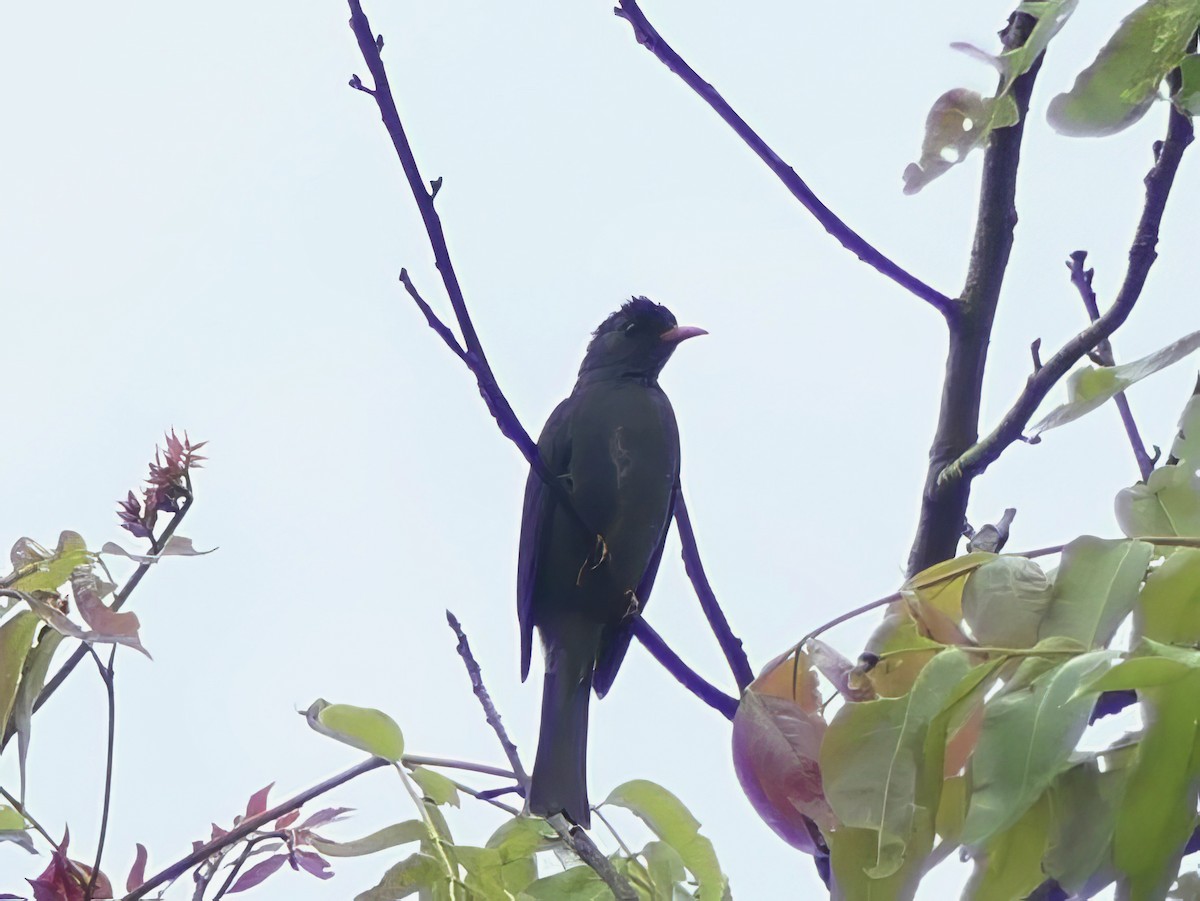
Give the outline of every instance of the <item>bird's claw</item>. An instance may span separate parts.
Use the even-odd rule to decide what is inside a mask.
[[[630,589],[625,593],[629,601],[629,605],[625,614],[625,618],[631,618],[639,614],[640,610],[640,602],[634,590]]]
[[[576,587],[581,586],[585,572],[594,571],[611,558],[607,543],[602,535],[597,534],[594,548],[582,564],[577,574]]]

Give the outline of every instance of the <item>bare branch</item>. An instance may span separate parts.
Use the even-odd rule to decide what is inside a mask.
[[[732,721],[738,706],[738,700],[723,693],[693,670],[671,649],[657,632],[640,616],[634,616],[631,621],[631,629],[633,633],[659,663],[692,693],[719,712],[728,719]]]
[[[635,0],[618,0],[619,5],[613,12],[630,23],[638,41],[714,110],[718,115],[768,167],[800,203],[835,240],[861,260],[935,308],[950,321],[958,314],[958,303],[912,275],[871,245],[828,208],[796,173],[730,105],[711,84],[705,81],[663,38],[646,17]]]
[[[1126,394],[1122,390],[1114,398],[1143,481],[1148,480],[1154,468],[1154,461],[1147,452],[1136,423]],[[1078,291],[1088,314],[1090,322],[1095,323],[1100,317],[1096,296],[1092,286],[1094,269],[1083,269],[1087,255],[1086,251],[1078,250],[1071,254],[1067,266],[1071,274],[1071,281]],[[1110,340],[1106,337],[1098,343],[1094,351],[1100,365],[1115,366],[1115,359]]]
[[[740,690],[744,690],[755,678],[740,639],[734,635],[709,583],[697,548],[696,539],[682,491],[678,489],[676,498],[674,515],[682,546],[682,554],[687,574],[692,583],[706,617],[720,645]]]
[[[500,742],[509,761],[516,779],[522,787],[528,787],[529,778],[522,765],[517,748],[508,735],[502,723],[501,718],[483,683],[481,670],[471,651],[466,635],[456,617],[448,609],[446,615],[448,623],[458,638],[457,650],[464,663],[470,678],[473,690],[483,709],[487,720]]]
[[[1013,84],[1010,91],[1018,111],[1017,124],[992,131],[986,142],[978,212],[968,272],[961,297],[960,317],[950,320],[949,346],[937,427],[931,449],[918,526],[908,564],[909,576],[955,554],[970,492],[970,477],[945,485],[939,478],[945,467],[973,446],[978,438],[981,394],[989,341],[1014,238],[1017,215],[1015,203],[1016,182],[1025,121],[1032,89],[1043,59],[1042,55]],[[1015,12],[1001,36],[1005,49],[1023,46],[1036,23],[1032,16]]]
[[[638,897],[636,891],[624,876],[617,872],[612,863],[598,848],[583,829],[569,823],[561,813],[557,813],[547,818],[547,822],[552,826],[562,839],[574,849],[584,863],[594,870],[612,891],[617,901],[637,901]]]
[[[84,895],[86,901],[91,901],[94,895],[97,880],[99,875],[103,852],[105,846],[110,813],[114,760],[115,730],[115,701],[114,668],[116,645],[111,648],[107,666],[103,664],[91,644],[84,645],[93,657],[106,689],[108,718],[107,725],[106,762],[101,821],[94,861]]]
[[[461,760],[417,755],[404,755],[402,762],[407,766],[429,766],[443,768],[449,768],[475,772],[511,779],[517,778],[513,771],[498,767]]]
[[[459,343],[455,335],[442,321],[418,292],[406,269],[402,269],[399,278],[409,294],[425,317],[429,325],[442,339],[447,346],[461,359],[466,363],[467,359],[466,352]]]
[[[1144,206],[1129,254],[1129,263],[1123,283],[1112,306],[1089,326],[1067,342],[1038,373],[1030,377],[1016,401],[992,432],[947,466],[938,477],[938,488],[953,489],[955,485],[964,485],[984,471],[1011,444],[1021,438],[1023,431],[1042,401],[1063,376],[1090,351],[1097,348],[1125,322],[1139,298],[1150,270],[1155,260],[1159,229],[1169,194],[1184,151],[1193,139],[1193,127],[1189,117],[1181,113],[1171,105],[1166,139],[1156,143],[1155,163],[1145,178],[1146,193]]]

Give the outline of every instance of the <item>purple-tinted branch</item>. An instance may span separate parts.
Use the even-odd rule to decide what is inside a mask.
[[[521,762],[517,748],[508,735],[504,727],[499,714],[483,682],[480,668],[471,651],[467,637],[456,617],[447,609],[446,614],[448,623],[458,638],[457,650],[464,663],[471,681],[473,690],[484,711],[486,719],[498,738],[509,761],[516,779],[521,786],[529,785],[529,778]]]
[[[977,216],[967,275],[960,297],[960,315],[949,322],[949,343],[938,420],[930,450],[917,530],[907,564],[910,576],[936,563],[954,556],[960,541],[971,489],[971,477],[942,485],[941,472],[978,442],[982,389],[991,334],[1013,243],[1017,219],[1016,187],[1024,129],[1032,90],[1043,58],[1040,54],[1028,70],[1012,83],[1010,93],[1019,114],[1016,124],[993,130],[986,139]],[[1015,11],[1000,37],[1006,51],[1023,46],[1034,28],[1034,16]]]
[[[350,25],[375,84],[373,90],[365,89],[356,75],[350,84],[370,95],[379,109],[382,121],[390,137],[424,224],[437,267],[463,337],[465,352],[459,355],[475,377],[481,396],[503,435],[515,444],[526,460],[575,522],[589,534],[600,536],[597,531],[586,523],[575,508],[560,480],[555,478],[542,459],[535,443],[520,422],[497,382],[472,321],[449,252],[442,224],[433,200],[441,184],[437,179],[432,190],[426,188],[400,117],[381,56],[382,39],[374,34],[359,0],[348,0],[351,11]],[[423,302],[418,302],[432,327],[436,318]]]
[[[1147,452],[1136,423],[1126,394],[1122,391],[1115,396],[1114,400],[1128,438],[1143,481],[1147,481],[1153,471],[1154,461]],[[1088,314],[1090,322],[1095,323],[1100,317],[1096,295],[1092,286],[1094,269],[1084,269],[1087,251],[1078,250],[1071,254],[1067,266],[1071,274],[1071,281],[1077,290]],[[1094,352],[1101,366],[1115,366],[1115,358],[1110,340],[1106,337],[1096,347]]]
[[[235,844],[273,820],[300,808],[309,801],[366,773],[379,768],[393,766],[390,761],[377,757],[373,757],[304,791],[259,815],[245,819],[231,830],[201,846],[183,858],[167,867],[124,896],[120,901],[138,901],[156,888],[177,878],[212,855]]]
[[[457,769],[491,775],[503,778],[515,779],[516,775],[512,771],[490,765],[454,759],[416,755],[404,755],[401,762],[410,767],[421,766]]]
[[[633,633],[659,663],[685,687],[700,699],[718,711],[728,719],[732,721],[738,706],[738,701],[718,689],[693,670],[669,647],[658,633],[642,618],[640,616],[632,618],[630,626]]]
[[[710,585],[699,555],[694,532],[681,488],[677,493],[674,509],[674,515],[682,546],[682,555],[687,575],[691,581],[704,613],[719,643],[739,689],[743,690],[753,681],[754,676],[741,640],[734,635]]]
[[[1169,194],[1184,151],[1194,138],[1191,119],[1170,105],[1166,139],[1155,144],[1155,163],[1145,178],[1145,203],[1129,253],[1129,263],[1123,283],[1112,305],[1093,323],[1070,340],[1035,374],[1030,377],[1017,400],[993,431],[944,469],[938,478],[939,486],[973,478],[983,472],[1009,445],[1020,439],[1027,424],[1045,397],[1071,367],[1116,331],[1128,318],[1140,296],[1149,272],[1157,256],[1156,247],[1160,225]]]
[[[439,335],[447,346],[463,361],[467,362],[466,352],[459,343],[453,333],[442,321],[418,292],[406,269],[402,268],[399,278],[409,294],[425,317],[429,326]]]
[[[496,381],[470,317],[449,253],[441,221],[434,204],[442,180],[432,182],[432,190],[426,189],[398,112],[381,56],[382,36],[375,36],[358,0],[348,0],[351,11],[350,25],[375,84],[374,89],[366,89],[356,75],[350,85],[368,94],[375,100],[405,174],[426,229],[438,268],[464,338],[465,350],[417,292],[406,272],[402,270],[401,280],[430,325],[474,374],[482,397],[502,433],[516,445],[534,471],[576,523],[589,534],[601,537],[579,514],[560,480],[549,471],[536,446],[520,422]],[[692,540],[693,557],[700,562]],[[723,649],[727,640],[718,632]],[[732,638],[725,623],[725,632]]]
[[[823,203],[796,173],[730,105],[711,84],[706,81],[668,44],[648,20],[635,0],[619,0],[615,14],[629,22],[638,41],[710,106],[735,133],[768,167],[800,203],[835,240],[861,260],[932,306],[948,319],[953,319],[958,313],[958,303],[912,275],[883,254],[852,229]]]
[[[113,776],[115,735],[115,701],[114,668],[116,645],[111,648],[107,666],[101,662],[100,658],[90,644],[84,644],[95,662],[106,688],[107,708],[107,731],[105,776],[101,820],[95,856],[84,895],[85,901],[92,901],[99,875],[109,822]]]

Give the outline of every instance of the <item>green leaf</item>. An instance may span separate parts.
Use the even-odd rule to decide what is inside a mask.
[[[33,612],[23,610],[7,619],[0,627],[0,735],[4,732],[17,695],[18,685],[26,658],[30,651],[34,636],[40,620]]]
[[[427,835],[425,824],[418,820],[407,820],[384,828],[359,839],[348,841],[334,841],[316,837],[312,837],[311,844],[315,849],[326,856],[337,857],[352,857],[368,855],[392,847],[425,839]]]
[[[406,897],[424,888],[432,888],[445,880],[445,875],[441,864],[430,855],[422,853],[415,853],[389,869],[375,887],[355,896],[355,901],[391,901]]]
[[[1106,540],[1084,535],[1066,546],[1054,583],[1053,596],[1039,631],[1040,638],[1057,636],[1073,639],[1089,647],[1100,647],[1108,644],[1121,622],[1131,611],[1154,550],[1153,546],[1145,542],[1126,540]]]
[[[1200,23],[1200,2],[1196,0],[1150,0],[1126,17],[1092,64],[1078,76],[1071,90],[1054,98],[1048,109],[1048,121],[1059,133],[1075,136],[1102,136],[1119,132],[1141,118],[1157,97],[1159,88],[1169,71],[1181,63],[1188,41]]]
[[[5,587],[28,593],[39,591],[54,591],[66,582],[75,568],[89,564],[93,555],[88,552],[84,540],[78,533],[67,530],[61,532],[57,546],[53,552],[49,552],[29,538],[21,538],[14,545],[9,555],[14,569],[12,575],[4,580]]]
[[[954,697],[955,690],[971,668],[966,654],[953,648],[934,657],[919,675],[909,695],[844,705],[838,712],[828,730],[821,750],[821,768],[827,800],[844,826],[871,830],[876,836],[876,849],[866,874],[873,879],[884,879],[896,873],[904,863],[910,841],[922,823],[932,829],[938,799],[918,799],[918,788],[925,765],[925,739],[930,724]],[[937,785],[941,785],[942,765],[940,758],[935,764]]]
[[[499,852],[494,849],[459,845],[454,848],[454,856],[468,874],[465,883],[469,891],[482,898],[493,898],[502,899],[508,896],[503,880],[503,861]]]
[[[0,805],[0,831],[21,831],[25,829],[27,824],[23,816],[12,807],[5,805]]]
[[[891,612],[884,617],[869,639],[864,650],[864,655],[873,655],[881,659],[865,674],[865,681],[876,694],[883,697],[901,697],[909,692],[922,669],[945,647],[941,644],[919,634],[917,623],[905,612]],[[851,687],[861,688],[855,680],[862,679],[857,668],[851,674]]]
[[[1133,656],[1081,686],[1078,694],[1125,690],[1140,690],[1169,685],[1200,671],[1200,652],[1193,649],[1169,646],[1150,640],[1144,639],[1139,642]]]
[[[1066,762],[1085,728],[1093,704],[1090,697],[1074,697],[1079,685],[1112,658],[1113,651],[1093,651],[1073,658],[1041,675],[1026,689],[999,694],[988,702],[979,741],[967,770],[972,790],[962,837],[963,844],[978,845],[1014,825],[1049,785]]]
[[[680,883],[686,879],[685,868],[682,859],[670,845],[660,841],[647,842],[641,853],[647,862],[647,868],[654,890],[653,901],[673,901]]]
[[[1007,556],[997,558],[975,570],[967,581],[962,598],[963,615],[978,643],[985,646],[1016,648],[1026,648],[1036,644],[1040,625],[1053,595],[1050,580],[1035,562],[1026,558]]]
[[[1186,357],[1200,347],[1200,331],[1196,331],[1142,358],[1119,366],[1101,367],[1086,366],[1071,373],[1067,381],[1068,402],[1055,408],[1032,427],[1028,437],[1035,437],[1044,432],[1075,420],[1098,408],[1114,396],[1146,377]],[[1200,6],[1200,0],[1186,1]],[[1180,0],[1166,0],[1166,2],[1180,2]]]
[[[1002,75],[1001,85],[994,98],[985,98],[976,92],[960,88],[946,92],[934,104],[926,120],[926,132],[919,161],[907,167],[903,173],[905,194],[913,194],[963,159],[974,149],[983,145],[993,130],[1017,124],[1019,117],[1018,109],[1010,93],[1013,82],[1030,68],[1076,7],[1078,0],[1028,0],[1020,4],[1019,10],[1038,19],[1023,46],[1013,48],[995,56],[968,44],[956,43],[951,46],[995,67]]]
[[[1135,611],[1135,633],[1161,642],[1180,644],[1200,644],[1200,549],[1179,548],[1148,574]]]
[[[576,866],[559,873],[536,880],[525,887],[520,897],[522,901],[613,901],[613,892],[589,866]]]
[[[1118,492],[1115,504],[1117,520],[1125,535],[1172,536],[1200,537],[1200,479],[1189,469],[1174,465],[1167,465],[1154,469],[1146,483],[1140,483]]]
[[[1200,57],[1195,54],[1187,54],[1180,63],[1181,83],[1179,89],[1173,94],[1171,99],[1180,111],[1189,116],[1195,116],[1200,110]]]
[[[914,898],[921,877],[925,854],[907,853],[900,869],[885,878],[871,878],[867,872],[877,857],[878,834],[875,830],[849,827],[842,827],[827,836],[834,879],[831,901],[910,901]],[[917,831],[922,834],[933,835],[932,815],[924,807],[916,811]]]
[[[1129,773],[1127,755],[1122,755],[1116,766],[1109,759],[1109,767],[1103,773],[1095,761],[1088,761],[1065,770],[1053,783],[1049,792],[1051,823],[1048,846],[1043,861],[1044,870],[1069,894],[1082,894],[1086,885],[1094,892],[1113,879],[1111,858],[1115,811],[1124,792]]]
[[[721,870],[711,841],[698,833],[700,824],[674,795],[655,783],[645,780],[633,780],[615,788],[603,803],[628,809],[642,820],[658,837],[676,850],[687,868],[695,877],[699,887],[698,901],[721,901],[727,890],[727,880]]]
[[[30,742],[33,707],[44,685],[48,670],[57,649],[65,637],[54,629],[45,629],[25,660],[23,671],[12,708],[11,717],[18,743],[18,759],[22,788],[25,784],[27,756]],[[0,731],[5,727],[0,719]]]
[[[1171,684],[1144,690],[1139,697],[1149,706],[1148,723],[1131,766],[1127,789],[1117,810],[1114,840],[1114,861],[1118,870],[1125,876],[1131,901],[1162,898],[1177,871],[1184,845],[1192,832],[1196,814],[1198,777],[1195,753],[1200,706],[1200,671]]]
[[[409,774],[420,787],[425,798],[437,805],[447,804],[456,807],[460,807],[460,800],[457,788],[449,778],[437,772],[419,766],[413,768]]]
[[[404,746],[403,736],[397,724],[386,714],[374,708],[365,708],[342,704],[330,704],[323,699],[316,699],[305,713],[309,725],[315,730],[344,743],[393,762],[399,761],[403,754]]]
[[[1045,879],[1040,863],[1047,843],[1050,821],[1050,805],[1047,795],[1042,795],[1014,824],[987,842],[984,855],[978,862],[962,898],[974,901],[1008,901],[1025,897]]]

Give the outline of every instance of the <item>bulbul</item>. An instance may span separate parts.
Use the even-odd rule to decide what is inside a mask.
[[[525,492],[518,565],[518,611],[521,634],[522,680],[528,676],[534,626],[539,630],[546,661],[539,740],[528,800],[529,811],[541,817],[561,813],[580,827],[591,825],[586,785],[586,752],[589,697],[593,687],[600,698],[610,689],[629,643],[631,619],[648,601],[673,511],[680,469],[678,429],[671,404],[657,381],[660,371],[682,340],[707,333],[699,328],[679,326],[668,308],[638,296],[613,313],[594,331],[572,392],[551,414],[537,443],[541,457],[563,492],[549,488],[536,471],[530,471]]]

